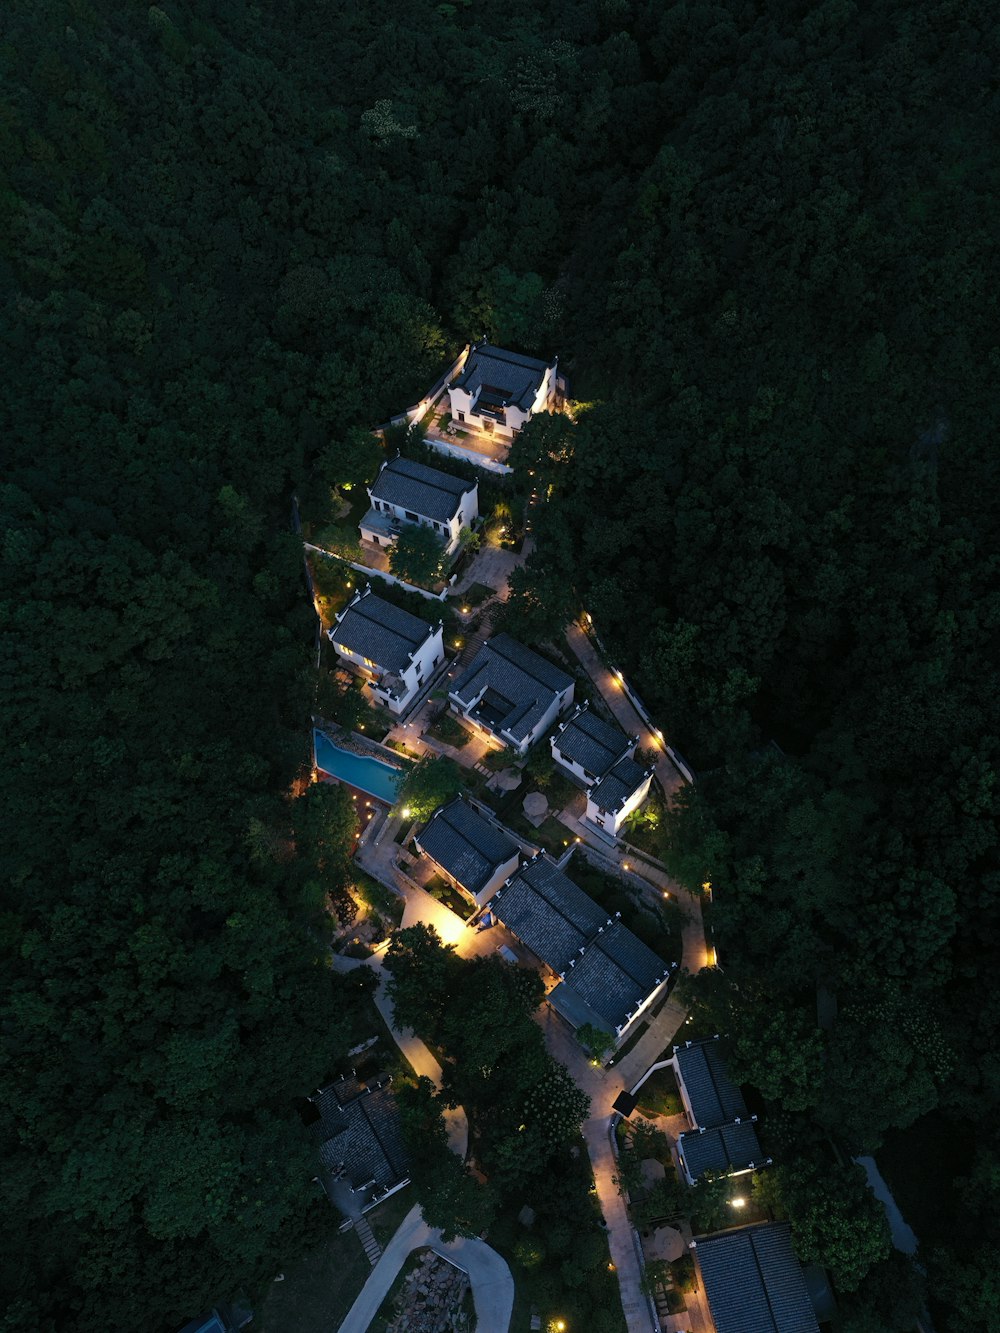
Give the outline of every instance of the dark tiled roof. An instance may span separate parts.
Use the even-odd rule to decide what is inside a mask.
[[[605,774],[630,747],[631,742],[618,728],[593,715],[586,702],[572,714],[563,728],[552,740],[563,754],[580,765],[592,775],[599,776]]]
[[[724,1233],[697,1242],[696,1253],[717,1333],[818,1333],[819,1329],[799,1263],[793,1252],[788,1224],[770,1223]]]
[[[426,621],[389,603],[367,589],[349,605],[328,632],[331,641],[345,646],[389,672],[400,672],[408,665],[414,653],[435,631]]]
[[[546,362],[493,347],[484,341],[474,346],[459,378],[453,387],[461,388],[472,394],[482,385],[487,392],[488,400],[516,404],[526,411],[531,408],[548,367]]]
[[[679,1047],[675,1052],[677,1066],[686,1087],[696,1126],[707,1129],[730,1123],[737,1119],[747,1119],[748,1112],[740,1088],[730,1079],[717,1039]]]
[[[481,719],[497,734],[507,731],[519,741],[528,736],[553,701],[553,697],[573,684],[571,677],[537,654],[506,634],[500,634],[488,640],[452,687],[451,694],[467,707],[485,688],[489,690],[489,715]]]
[[[607,923],[608,915],[547,859],[539,857],[519,869],[504,888],[492,900],[491,909],[500,921],[556,972],[565,973],[569,964],[601,926]]]
[[[613,814],[618,812],[634,794],[649,775],[632,757],[623,757],[611,769],[589,792],[590,799],[594,801],[599,810]]]
[[[314,1101],[321,1115],[316,1130],[321,1143],[320,1156],[327,1168],[333,1170],[343,1164],[353,1186],[357,1188],[373,1181],[377,1187],[392,1186],[407,1174],[407,1161],[397,1107],[388,1085],[358,1091],[359,1086],[351,1080],[343,1080],[322,1091]]]
[[[369,491],[371,497],[399,506],[431,519],[447,522],[454,518],[459,509],[462,496],[475,488],[476,484],[413,461],[399,457],[385,464]]]
[[[703,1132],[695,1131],[680,1134],[677,1145],[685,1159],[691,1176],[697,1180],[706,1171],[721,1173],[744,1169],[752,1163],[760,1167],[764,1159],[752,1120],[744,1120],[739,1124],[727,1125]]]
[[[614,1027],[623,1027],[655,987],[669,972],[668,966],[619,921],[615,921],[591,940],[566,976],[566,984],[579,994],[588,1006]]]
[[[518,846],[511,838],[485,818],[459,796],[451,803],[438,809],[417,839],[418,845],[468,891],[474,895],[479,892],[501,866],[517,854]]]

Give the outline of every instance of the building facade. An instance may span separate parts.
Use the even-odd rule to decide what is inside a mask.
[[[479,516],[477,484],[408,459],[398,457],[383,464],[377,477],[368,490],[371,506],[359,524],[361,538],[383,547],[393,546],[405,525],[420,525],[432,528],[444,544],[444,555],[451,555],[458,547],[463,528],[471,529]]]
[[[378,597],[368,586],[356,594],[327,633],[338,655],[361,676],[376,702],[398,715],[405,711],[426,683],[444,664],[443,621],[434,626]]]
[[[472,346],[461,372],[449,389],[451,415],[456,422],[469,424],[484,432],[512,439],[536,412],[554,410],[557,387],[558,358],[549,363],[494,347],[485,339]]]

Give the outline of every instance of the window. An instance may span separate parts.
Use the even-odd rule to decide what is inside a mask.
[[[415,523],[419,522],[419,516],[415,513],[408,511],[404,511],[406,519],[410,521]]]
[[[363,660],[366,667],[370,669],[374,669],[376,665],[372,660],[365,657]]]
[[[346,645],[340,644],[335,645],[339,652],[345,655],[351,655],[352,651]]]
[[[459,411],[457,415],[459,420],[463,422],[466,420],[464,411]]]

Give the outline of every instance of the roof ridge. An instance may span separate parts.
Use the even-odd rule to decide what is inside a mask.
[[[402,638],[414,644],[423,642],[423,639],[413,638],[402,630],[378,620],[360,607],[365,598],[363,594],[357,601],[345,608],[345,616],[348,611],[354,610],[370,623],[375,624],[391,633],[396,633]],[[391,603],[387,602],[384,604],[404,615],[409,616],[426,626],[427,632],[431,632],[432,628],[428,623]],[[367,595],[375,597],[374,592]]]
[[[780,1333],[780,1327],[774,1307],[771,1300],[769,1286],[751,1232],[748,1228],[747,1236],[754,1262],[757,1269],[761,1287],[775,1333]]]
[[[478,483],[466,483],[463,478],[456,477],[415,461],[407,459],[397,458],[388,462],[385,467],[390,470],[395,462],[405,462],[435,476],[441,476],[449,478],[463,487],[463,494]],[[431,488],[450,494],[458,493],[439,482],[424,478],[417,478],[410,474],[410,480],[417,480]]]
[[[481,355],[490,356],[497,360],[506,361],[511,364],[515,364],[529,362],[537,366],[542,366],[547,370],[552,363],[541,359],[495,347],[488,343],[484,345],[477,345],[473,350]]]
[[[549,685],[531,670],[498,648],[493,646],[498,640],[505,639],[512,643],[516,643],[527,652],[543,661],[540,655],[526,645],[521,644],[505,633],[484,641],[483,648],[492,648],[498,655],[523,672],[548,691],[558,693],[553,686]],[[560,670],[553,666],[552,670]]]

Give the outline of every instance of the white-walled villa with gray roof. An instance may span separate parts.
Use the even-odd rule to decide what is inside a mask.
[[[563,723],[551,739],[552,754],[557,763],[587,787],[587,802],[585,819],[612,836],[617,836],[624,822],[648,797],[654,769],[642,767],[634,758],[639,738],[629,738],[615,726],[597,717],[585,702]]]
[[[455,682],[448,695],[453,710],[481,731],[522,755],[539,740],[573,701],[574,683],[572,677],[505,633],[487,639],[471,663]]]
[[[380,598],[368,587],[357,592],[326,633],[339,656],[361,675],[377,702],[397,715],[403,713],[425,684],[444,663],[443,622],[434,626]]]
[[[542,852],[518,870],[494,896],[489,907],[498,920],[560,979],[546,999],[574,1029],[589,1024],[609,1032],[617,1046],[625,1039],[637,1019],[663,995],[674,967],[664,962],[630,930],[586,894]]]
[[[482,907],[490,900],[496,891],[517,869],[520,857],[518,844],[505,829],[479,811],[462,795],[436,810],[424,828],[415,838],[416,847],[433,861],[448,880]]]
[[[478,517],[478,484],[400,456],[382,464],[378,475],[368,490],[371,506],[359,524],[362,538],[382,547],[393,546],[405,524],[432,527],[444,544],[446,555],[457,549],[462,528],[471,528]]]
[[[462,371],[449,388],[451,415],[457,422],[471,425],[487,433],[512,439],[534,413],[554,409],[557,390],[558,358],[550,363],[495,347],[485,339],[471,347]]]

